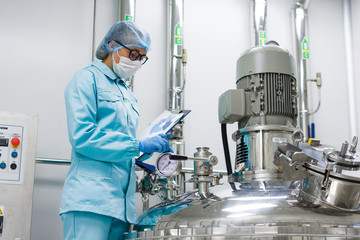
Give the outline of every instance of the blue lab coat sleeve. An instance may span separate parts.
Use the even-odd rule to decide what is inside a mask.
[[[99,104],[98,93],[104,95],[104,92],[99,91],[94,74],[90,71],[83,69],[75,74],[65,91],[66,107],[69,139],[72,146],[75,151],[89,158],[102,161],[111,162],[116,162],[122,159],[130,159],[139,155],[139,141],[128,132],[127,119],[116,119],[119,118],[126,118],[126,114],[118,114],[118,112],[122,112],[134,111],[132,104],[125,104],[123,99],[115,95],[109,94],[108,99],[108,105],[117,104],[115,111],[104,116],[100,117],[99,112],[103,106],[103,112],[109,111],[108,106]],[[115,122],[126,123],[115,128],[107,129],[106,125],[113,125]],[[97,121],[101,118],[101,122]]]

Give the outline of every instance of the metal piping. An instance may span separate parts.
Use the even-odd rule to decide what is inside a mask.
[[[92,61],[96,60],[95,59],[95,39],[96,31],[95,33],[96,19],[96,6],[97,0],[94,0],[93,15],[93,25],[92,42]]]
[[[119,7],[120,5],[119,14],[119,20],[122,21],[135,21],[135,0],[119,0]]]
[[[63,159],[51,159],[41,158],[37,158],[35,159],[36,163],[44,164],[59,165],[69,165],[71,164],[71,160]]]
[[[255,38],[251,41],[254,42],[255,46],[261,45],[262,46],[266,44],[266,27],[267,7],[267,0],[252,0],[252,4],[251,11],[253,21],[252,22],[252,28],[253,34],[251,35]]]
[[[348,94],[349,116],[350,120],[350,136],[358,136],[358,129],[357,124],[358,120],[357,113],[357,104],[355,92],[354,66],[353,45],[352,27],[351,8],[351,0],[342,0],[343,11],[344,31],[345,47],[346,69],[347,80]]]
[[[169,73],[168,86],[169,90],[168,101],[168,108],[172,111],[179,111],[183,110],[184,102],[183,96],[184,82],[184,70],[183,68],[186,63],[187,62],[183,62],[184,58],[184,52],[186,57],[186,52],[183,51],[183,20],[184,22],[183,6],[184,0],[170,0],[169,3],[168,17],[169,21],[169,36],[168,40],[169,52]]]
[[[135,0],[119,0],[119,8],[120,6],[119,13],[119,21],[130,21],[135,22]],[[125,82],[129,88],[133,91],[133,88],[134,76],[133,76],[126,79],[125,78]]]
[[[186,79],[185,76],[185,69],[187,61],[187,55],[186,51],[183,47],[184,41],[183,34],[184,12],[184,0],[169,0],[168,9],[168,38],[167,42],[168,50],[168,93],[167,97],[169,111],[176,112],[182,111],[184,107],[184,100],[183,96]],[[176,126],[172,132],[172,136],[170,140],[170,145],[174,151],[175,154],[184,155],[185,153],[185,144],[183,140],[183,123]],[[182,173],[176,177],[176,183],[179,187],[178,190],[178,194],[185,192],[185,177],[184,173]]]
[[[297,76],[298,98],[298,126],[303,130],[305,139],[309,138],[308,128],[309,124],[309,116],[307,90],[306,82],[307,78],[308,60],[309,56],[308,47],[308,27],[307,8],[309,7],[310,1],[296,0],[294,6],[292,13],[293,23],[294,40],[295,52],[295,56],[297,67]]]

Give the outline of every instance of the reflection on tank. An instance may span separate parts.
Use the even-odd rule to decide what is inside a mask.
[[[351,143],[345,142],[339,149],[324,144],[316,139],[305,139],[301,130],[297,128],[296,76],[294,60],[288,51],[275,44],[250,48],[237,61],[237,89],[226,91],[219,99],[219,121],[222,125],[223,143],[227,168],[228,182],[220,184],[221,174],[212,170],[219,160],[205,147],[199,148],[193,157],[165,154],[159,157],[156,164],[157,172],[147,172],[138,184],[138,190],[143,194],[157,194],[165,191],[163,202],[144,212],[139,218],[134,230],[126,235],[126,239],[293,239],[360,239],[360,216],[359,212],[360,192],[360,159],[356,151],[358,138],[354,137]],[[176,175],[187,170],[182,169],[180,161],[194,161],[194,168],[189,182],[193,182],[196,187],[193,191],[178,194],[178,184],[174,180]],[[238,122],[238,129],[232,136],[236,144],[236,159],[232,165],[228,148],[226,132],[226,124]]]

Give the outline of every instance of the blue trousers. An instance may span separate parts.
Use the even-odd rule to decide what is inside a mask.
[[[115,218],[103,215],[93,213],[89,212],[75,211],[64,213],[61,216],[63,223],[63,239],[66,240],[121,240],[124,238],[122,236],[124,232],[128,232],[130,224]]]

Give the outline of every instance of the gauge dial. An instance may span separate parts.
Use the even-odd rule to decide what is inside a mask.
[[[156,165],[157,170],[160,175],[168,177],[173,176],[175,176],[179,174],[181,169],[181,161],[176,160],[172,160],[169,158],[170,154],[169,153],[165,153],[161,155],[160,155],[157,160]]]

